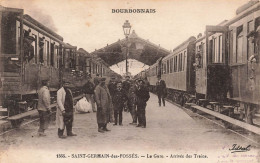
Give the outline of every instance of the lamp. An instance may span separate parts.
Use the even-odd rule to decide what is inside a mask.
[[[128,59],[127,61],[128,57],[127,59],[129,50],[128,47],[128,36],[130,35],[131,27],[131,26],[128,20],[126,20],[122,27],[123,27],[124,34],[126,38],[127,51],[126,52],[126,75],[128,75]]]

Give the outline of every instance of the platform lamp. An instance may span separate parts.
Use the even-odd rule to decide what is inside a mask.
[[[128,55],[129,51],[128,47],[129,49],[128,44],[128,36],[130,35],[131,27],[131,26],[128,20],[127,19],[122,27],[123,27],[124,34],[126,38],[126,43],[127,47],[126,52],[126,75],[128,75]]]

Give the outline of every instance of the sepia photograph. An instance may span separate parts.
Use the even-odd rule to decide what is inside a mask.
[[[0,163],[78,163],[85,162],[102,163],[106,162],[121,163],[171,162],[182,163],[260,163],[260,0],[94,0],[0,0]]]

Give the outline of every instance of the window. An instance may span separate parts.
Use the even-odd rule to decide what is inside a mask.
[[[247,38],[247,46],[248,54],[247,59],[252,55],[254,54],[254,44],[251,40],[250,42]],[[253,21],[249,21],[251,22],[248,22],[247,31],[248,35],[251,31],[254,31],[254,26]]]
[[[222,48],[223,42],[223,38],[221,34],[219,37],[219,48],[218,59],[219,63],[223,63],[223,46]]]
[[[183,60],[182,70],[184,71],[185,69],[185,65],[186,55],[186,51],[184,51]]]
[[[49,64],[50,66],[50,62],[49,49],[49,41],[45,40],[45,50],[44,63],[46,60],[48,66]]]
[[[170,61],[170,73],[174,72],[173,71],[173,58],[171,58]]]
[[[51,50],[50,61],[50,65],[54,67],[54,62],[55,64],[54,59],[54,54],[55,56],[54,51],[54,45],[55,44],[51,43]]]
[[[38,62],[37,59],[37,53],[38,55],[37,50],[37,35],[32,34],[34,35],[33,36],[35,40],[35,41],[32,42],[32,45],[34,49],[34,60],[35,58],[34,62],[37,63]]]
[[[174,72],[177,72],[177,56],[175,56],[174,59]]]
[[[237,39],[236,54],[236,58],[235,63],[242,63],[243,61],[243,26],[241,26],[237,28]]]
[[[44,42],[42,38],[40,38],[39,41],[39,61],[40,63],[44,63]]]
[[[166,72],[168,75],[169,71],[169,60],[167,60],[167,72]]]

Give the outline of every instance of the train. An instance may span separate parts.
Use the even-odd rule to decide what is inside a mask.
[[[48,79],[50,82],[51,102],[55,104],[56,98],[56,91],[60,88],[63,81],[70,81],[73,92],[73,95],[76,96],[82,93],[82,87],[86,82],[86,77],[90,75],[93,79],[98,73],[100,77],[107,77],[109,81],[109,76],[120,76],[120,75],[111,70],[107,64],[100,58],[92,56],[85,50],[64,42],[63,37],[31,17],[32,16],[24,14],[23,9],[9,8],[0,6],[0,20],[1,24],[0,31],[0,80],[0,104],[1,108],[7,108],[8,117],[22,113],[37,108],[37,93],[41,85],[41,81]]]
[[[147,78],[151,85],[151,91],[156,91],[156,86],[157,78],[160,77],[166,82],[167,88],[167,98],[179,104],[184,105],[191,102],[196,103],[205,107],[212,104],[218,104],[222,109],[221,113],[246,122],[250,124],[254,124],[254,120],[259,119],[260,107],[260,66],[259,62],[260,44],[260,5],[259,1],[251,1],[246,4],[238,8],[236,12],[236,16],[230,20],[226,20],[217,25],[206,26],[205,35],[200,34],[196,37],[192,36],[178,46],[168,55],[159,59],[146,70],[139,73],[135,77]],[[232,110],[226,114],[227,109]]]

